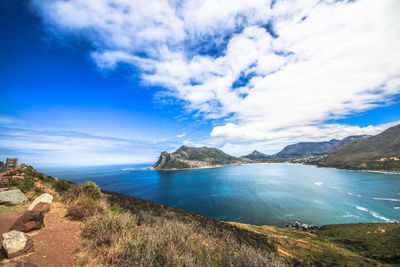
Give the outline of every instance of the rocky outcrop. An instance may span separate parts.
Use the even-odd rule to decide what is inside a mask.
[[[231,164],[243,163],[243,160],[232,156],[225,153],[219,149],[215,148],[203,147],[194,147],[182,146],[178,149],[174,153],[162,152],[158,160],[152,167],[156,170],[173,170],[177,169],[200,168],[204,168],[220,166],[224,165]]]
[[[53,196],[47,193],[45,193],[35,198],[35,199],[31,204],[29,207],[29,210],[34,210],[35,206],[39,204],[40,203],[46,203],[51,204],[53,199]]]
[[[154,169],[159,170],[164,169],[168,164],[168,163],[172,162],[174,158],[173,154],[169,153],[165,151],[163,151],[160,155],[160,156],[158,160],[153,166]]]
[[[33,211],[41,212],[44,213],[49,211],[50,209],[50,204],[48,203],[41,202],[37,204],[36,204],[34,208],[33,207]]]
[[[29,232],[35,230],[41,229],[44,225],[44,215],[42,212],[34,211],[26,211],[22,216],[17,219],[15,223],[11,226],[10,231],[14,230],[24,232]]]
[[[33,243],[29,236],[22,232],[13,230],[13,231],[8,232],[3,234],[3,240],[2,244],[5,252],[7,256],[7,258],[13,258],[27,253],[33,251]]]
[[[0,204],[13,205],[21,204],[26,201],[27,201],[27,198],[24,193],[22,193],[19,189],[16,189],[12,190],[0,191]]]

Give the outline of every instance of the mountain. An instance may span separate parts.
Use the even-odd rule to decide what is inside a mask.
[[[267,155],[256,150],[254,150],[254,151],[247,155],[241,156],[240,158],[247,160],[258,162],[261,162],[269,160],[273,157],[269,155]]]
[[[293,158],[309,156],[321,154],[324,154],[329,151],[336,147],[341,141],[336,139],[333,139],[329,141],[317,142],[302,142],[286,146],[283,150],[273,156],[276,158]]]
[[[327,166],[343,168],[379,170],[400,170],[400,124],[390,128],[379,134],[371,137],[365,138],[357,142],[348,144],[338,148],[319,161],[319,166]]]
[[[352,135],[354,136],[349,136],[343,139],[338,143],[334,149],[337,149],[346,145],[354,143],[367,138],[372,136],[370,135]]]
[[[369,135],[352,135],[354,136],[349,136],[341,140],[333,139],[329,141],[315,142],[302,142],[286,146],[283,150],[272,156],[275,158],[280,159],[299,158],[318,155],[322,155],[328,153],[346,145],[354,143],[364,139],[370,137]]]
[[[169,153],[165,151],[161,153],[158,161],[153,165],[153,169],[160,170],[184,169],[193,168],[201,168],[222,165],[238,163],[242,162],[242,160],[227,154],[219,149],[215,148],[201,147],[198,148],[185,146],[181,146],[179,149],[172,153]]]

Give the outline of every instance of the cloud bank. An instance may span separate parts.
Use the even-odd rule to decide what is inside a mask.
[[[353,134],[374,133],[383,130],[383,126],[362,128],[354,126],[333,124],[327,122],[377,107],[391,104],[400,92],[400,4],[398,0],[321,1],[317,0],[238,1],[234,0],[177,1],[173,0],[100,0],[96,1],[74,0],[32,0],[32,5],[52,32],[74,38],[83,38],[93,45],[92,58],[100,69],[114,69],[120,64],[131,64],[141,70],[143,83],[165,87],[164,95],[184,101],[186,110],[204,119],[218,122],[210,134],[212,138],[224,141],[226,145],[236,142],[282,142],[303,137],[319,139]]]
[[[160,148],[164,150],[171,149],[179,144],[170,141],[162,140],[154,142],[143,140],[135,140],[92,135],[79,132],[47,130],[35,130],[20,128],[11,127],[0,127],[0,159],[12,156],[18,157],[23,162],[38,166],[79,166],[102,165],[141,163],[153,163],[158,156]],[[132,151],[138,151],[140,152],[132,155]]]

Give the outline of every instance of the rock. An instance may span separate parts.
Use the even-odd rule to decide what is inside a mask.
[[[3,240],[2,244],[8,258],[13,258],[20,255],[33,251],[33,243],[29,236],[22,232],[13,230],[13,231],[8,232],[3,234]]]
[[[303,223],[303,224],[300,225],[300,228],[305,231],[308,230],[309,226],[308,225]]]
[[[299,229],[301,225],[297,220],[293,225],[294,228]]]
[[[5,258],[6,258],[6,254],[4,249],[1,243],[0,245],[0,261]]]
[[[53,199],[53,196],[47,193],[45,193],[35,198],[35,199],[31,204],[29,207],[29,210],[33,210],[37,204],[42,203],[47,203],[51,204]]]
[[[36,211],[26,211],[22,216],[17,219],[15,223],[11,226],[10,231],[13,230],[24,232],[28,232],[42,228],[44,225],[43,220],[44,222],[44,215],[42,212]]]
[[[23,261],[24,262],[19,262],[9,263],[1,266],[6,267],[38,267],[37,265],[32,263]]]
[[[38,205],[37,203],[33,209],[33,211],[44,212],[42,213],[49,211],[50,209],[50,203],[39,202]]]
[[[27,201],[27,198],[24,193],[22,193],[19,189],[15,189],[13,190],[9,190],[0,192],[0,204],[9,204],[14,205],[21,204],[26,201]]]

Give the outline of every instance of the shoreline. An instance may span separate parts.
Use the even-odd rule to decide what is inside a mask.
[[[343,168],[331,166],[323,166],[315,164],[311,164],[296,162],[285,161],[283,162],[248,162],[236,164],[226,164],[209,166],[197,167],[185,168],[177,169],[179,168],[165,169],[155,169],[151,166],[147,167],[148,170],[159,171],[175,171],[194,170],[211,169],[215,168],[219,168],[233,166],[251,165],[256,164],[291,164],[300,165],[313,166],[319,168],[323,168],[340,170],[351,171],[356,171],[365,172],[378,173],[389,174],[400,175],[400,171],[380,170],[359,169],[351,168]]]

